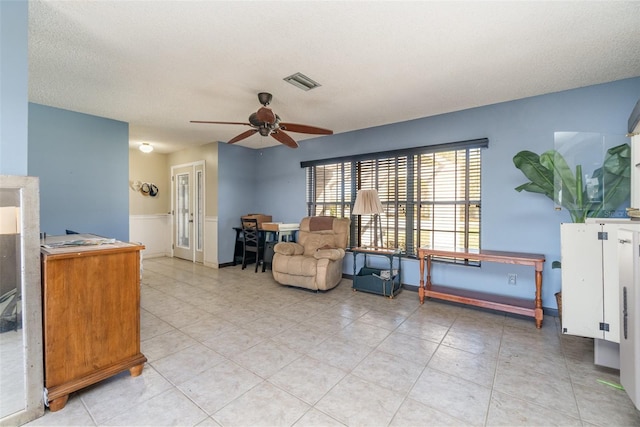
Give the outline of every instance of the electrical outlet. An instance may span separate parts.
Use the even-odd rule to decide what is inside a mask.
[[[509,273],[508,276],[508,284],[511,285],[516,285],[517,279],[517,274],[513,273]]]

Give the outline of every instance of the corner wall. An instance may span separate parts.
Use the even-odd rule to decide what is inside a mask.
[[[28,174],[40,177],[40,215],[41,231],[51,235],[65,234],[66,229],[129,241],[128,159],[129,155],[127,123],[32,103],[29,103],[28,132]]]

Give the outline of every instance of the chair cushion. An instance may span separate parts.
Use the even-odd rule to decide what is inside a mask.
[[[301,255],[295,255],[291,256],[282,256],[274,257],[273,271],[287,272],[285,273],[292,276],[298,276],[315,277],[317,273],[317,266],[318,260],[312,257]]]
[[[325,246],[334,247],[335,238],[333,234],[324,234],[316,232],[308,234],[303,244],[304,248],[304,255],[313,257],[316,251],[320,248]]]
[[[274,247],[274,252],[284,255],[299,255],[303,254],[304,250],[303,246],[297,243],[293,242],[278,242]]]
[[[309,231],[314,232],[314,231],[333,230],[334,217],[328,216],[318,216],[314,217],[309,217]]]

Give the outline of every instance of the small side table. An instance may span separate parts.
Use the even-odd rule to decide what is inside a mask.
[[[352,287],[353,291],[363,291],[385,296],[391,299],[400,292],[402,287],[401,278],[401,265],[402,251],[398,249],[382,248],[369,248],[355,247],[350,249],[354,253],[353,268],[353,283]],[[367,259],[368,255],[377,256],[383,256],[387,258],[389,262],[389,270],[368,266]],[[359,254],[364,254],[364,265],[357,273],[357,259]],[[396,259],[397,267],[394,267],[394,258]]]

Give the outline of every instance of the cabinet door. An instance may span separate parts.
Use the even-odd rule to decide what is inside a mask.
[[[608,325],[608,331],[603,331],[603,335],[606,340],[619,343],[620,341],[619,302],[619,280],[618,257],[618,230],[621,226],[617,224],[602,224],[602,230],[607,233],[607,239],[601,241],[603,248],[602,252],[603,256],[602,262],[603,276],[603,322]]]
[[[602,241],[603,249],[603,300],[604,322],[609,325],[609,331],[604,333],[605,340],[620,343],[620,312],[619,278],[620,276],[618,263],[620,246],[618,242],[620,238],[619,233],[624,229],[632,231],[640,231],[640,224],[628,222],[624,224],[618,223],[602,224],[603,231],[607,232],[608,238]]]
[[[620,347],[620,381],[627,393],[638,409],[640,409],[640,316],[638,312],[640,305],[640,233],[627,230],[620,230],[618,237],[618,245],[620,284],[620,322],[621,326]]]
[[[602,266],[603,260],[602,241],[598,239],[598,234],[602,229],[601,224],[581,224],[568,223],[561,224],[562,300],[562,321],[563,333],[586,337],[605,339],[604,332],[600,330],[600,323],[604,322],[603,305],[603,277]]]
[[[103,371],[140,354],[140,326],[139,251],[120,252],[96,249],[91,251],[57,258],[45,256],[43,262],[44,318],[45,386],[49,389],[85,378],[94,378],[98,376],[97,371]]]

